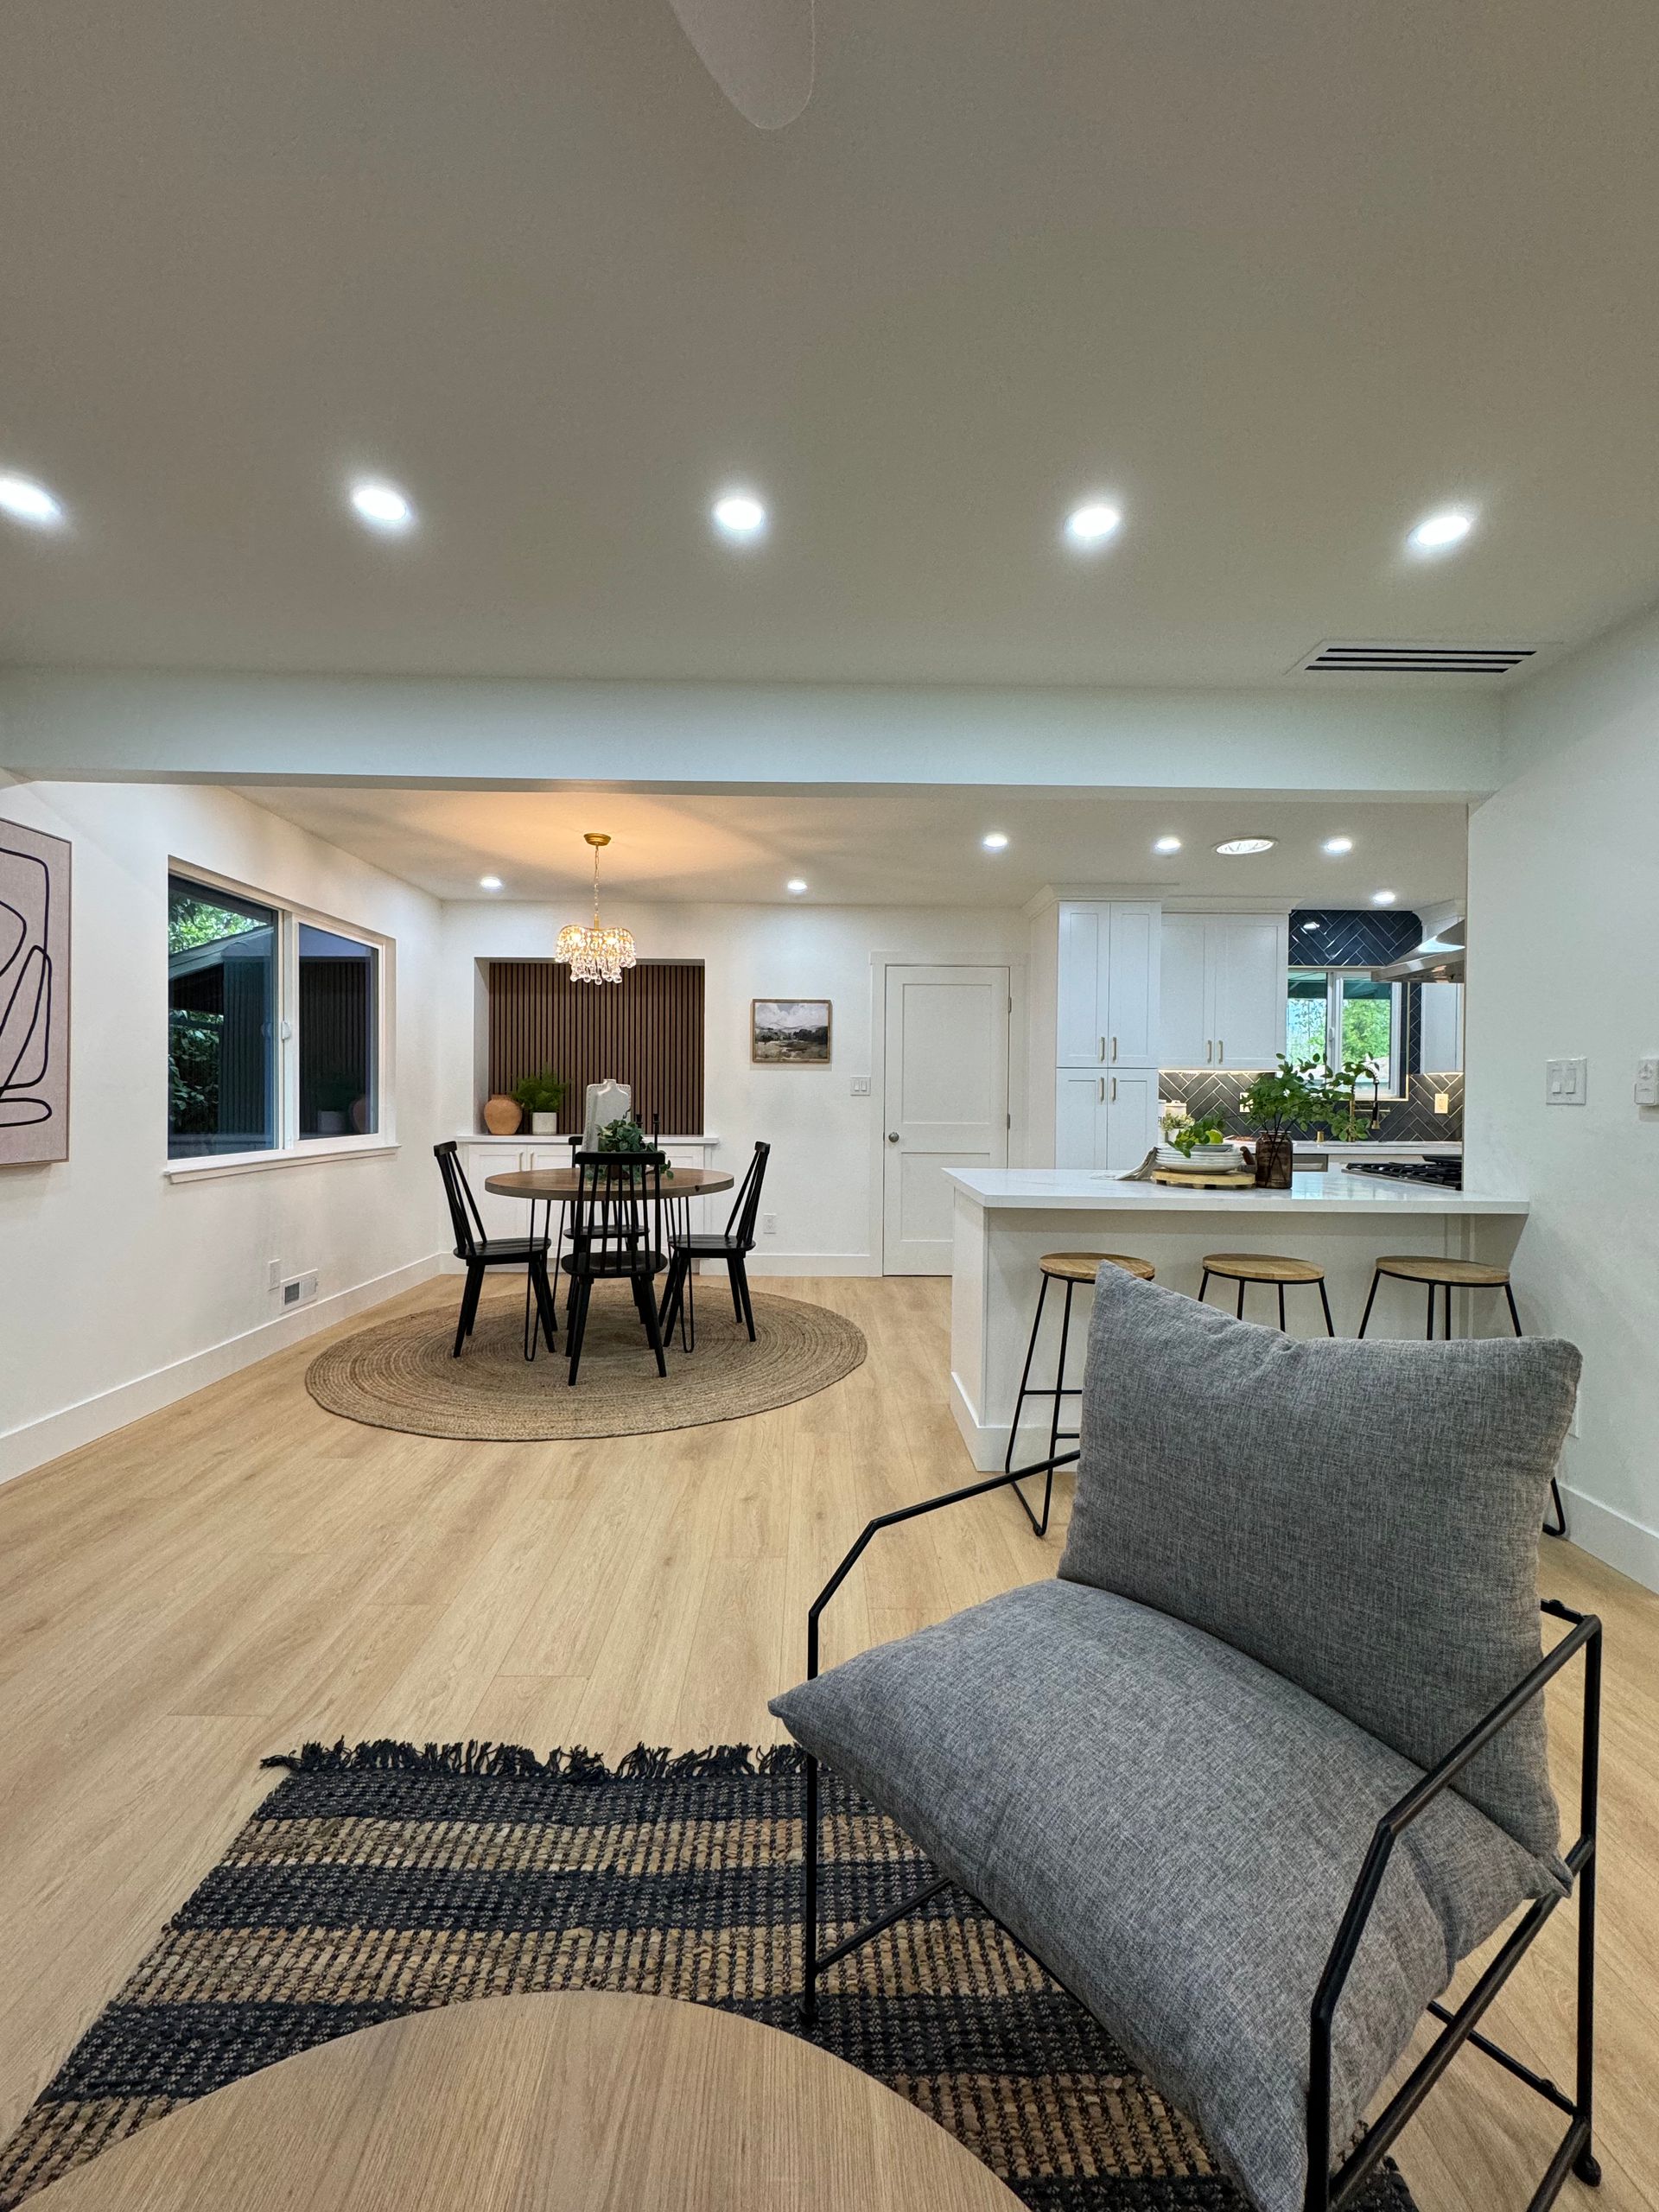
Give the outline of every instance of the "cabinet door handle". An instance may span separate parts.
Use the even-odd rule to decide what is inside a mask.
[[[1118,1057],[1118,1041],[1116,1036],[1113,1035],[1110,1040],[1110,1058],[1114,1064]]]
[[[1105,1103],[1105,1077],[1097,1077],[1097,1103]]]
[[[1117,1094],[1117,1086],[1116,1076],[1111,1078],[1110,1091],[1110,1103],[1116,1103]]]
[[[1098,1058],[1103,1062],[1107,1056],[1107,1045],[1105,1036],[1098,1038]]]
[[[1224,1065],[1224,1039],[1217,1039],[1217,1065]]]
[[[1206,1040],[1206,1065],[1211,1065],[1213,1051],[1213,1040]]]

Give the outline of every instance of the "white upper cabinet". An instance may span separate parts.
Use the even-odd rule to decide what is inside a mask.
[[[1285,1047],[1288,942],[1287,915],[1180,915],[1166,916],[1163,925],[1162,1006],[1160,1061],[1165,1068],[1250,1070],[1270,1068]]]
[[[1206,940],[1210,918],[1190,914],[1166,914],[1162,930],[1160,1065],[1179,1070],[1214,1065]]]
[[[1058,911],[1057,1066],[1156,1065],[1159,1033],[1160,908],[1154,902],[1063,902]]]

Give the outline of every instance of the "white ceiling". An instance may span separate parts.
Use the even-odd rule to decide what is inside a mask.
[[[1355,906],[1386,887],[1408,907],[1460,896],[1465,882],[1467,812],[1461,804],[1225,798],[1122,798],[1098,791],[895,788],[850,792],[696,796],[626,791],[568,792],[259,785],[243,794],[351,853],[443,899],[479,899],[480,874],[502,877],[500,898],[584,902],[592,877],[587,830],[612,834],[601,866],[607,905],[652,901],[1020,906],[1046,884],[1141,888],[1158,897]],[[1211,849],[1222,838],[1260,832],[1281,841],[1268,855],[1224,860]],[[1351,856],[1326,858],[1321,841],[1339,833],[1355,839]],[[1167,833],[1184,838],[1179,855],[1154,855],[1153,840]],[[1007,834],[1008,849],[992,855],[978,842],[988,830]],[[804,900],[793,899],[784,887],[796,874],[810,884]]]
[[[1634,0],[819,0],[817,88],[798,124],[756,132],[721,97],[662,0],[9,0],[0,10],[0,465],[42,477],[70,504],[73,527],[51,538],[0,524],[0,661],[441,673],[1154,683],[1269,682],[1327,637],[1579,641],[1659,592],[1659,8]],[[765,551],[739,556],[711,542],[702,517],[713,491],[738,476],[764,489],[777,518]],[[376,540],[346,518],[342,484],[358,468],[394,476],[424,518],[410,541]],[[1122,543],[1089,563],[1062,554],[1056,531],[1072,499],[1101,489],[1123,502]],[[1478,534],[1445,562],[1407,563],[1402,534],[1427,509],[1458,499],[1481,508]]]

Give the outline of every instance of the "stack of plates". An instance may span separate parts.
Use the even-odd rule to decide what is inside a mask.
[[[1244,1172],[1246,1165],[1241,1148],[1232,1142],[1205,1147],[1196,1147],[1189,1158],[1172,1146],[1160,1146],[1155,1164],[1158,1171],[1214,1175]]]

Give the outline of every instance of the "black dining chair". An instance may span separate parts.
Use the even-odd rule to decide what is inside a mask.
[[[457,1143],[451,1139],[434,1147],[454,1228],[455,1256],[466,1262],[467,1274],[452,1356],[460,1357],[467,1338],[473,1333],[485,1274],[490,1268],[509,1266],[525,1268],[533,1290],[541,1327],[550,1351],[556,1349],[556,1319],[548,1270],[549,1239],[545,1237],[494,1239],[487,1237],[466,1174],[459,1161]]]
[[[750,1341],[755,1340],[756,1332],[745,1262],[755,1243],[755,1226],[770,1149],[769,1143],[756,1141],[747,1173],[737,1192],[724,1231],[678,1233],[671,1239],[667,1281],[664,1289],[663,1323],[664,1334],[671,1334],[683,1306],[688,1325],[684,1341],[688,1351],[695,1349],[695,1310],[690,1269],[694,1260],[723,1261],[727,1266],[736,1319],[747,1326]]]
[[[612,1154],[576,1152],[577,1189],[570,1202],[566,1227],[569,1247],[558,1264],[570,1278],[572,1296],[568,1319],[569,1382],[576,1382],[594,1282],[627,1279],[660,1376],[668,1373],[655,1291],[655,1277],[668,1263],[655,1246],[661,1200],[661,1153]]]

